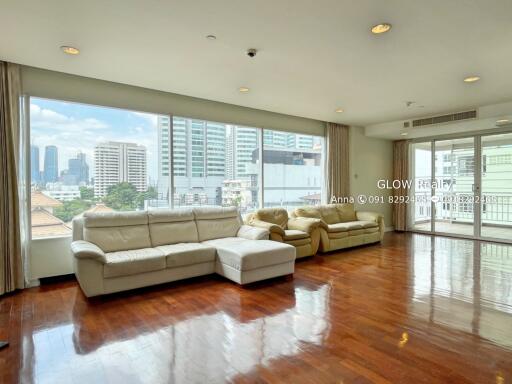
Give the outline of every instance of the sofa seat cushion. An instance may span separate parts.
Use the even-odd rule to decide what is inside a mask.
[[[378,227],[378,223],[373,221],[358,221],[358,223],[361,223],[364,229],[365,228],[371,228]]]
[[[357,236],[361,235],[365,233],[365,229],[361,229],[363,228],[359,229],[349,230],[348,233],[349,236]]]
[[[370,228],[365,228],[364,231],[365,234],[369,234],[377,232],[381,232],[380,231],[379,227],[372,227]]]
[[[174,268],[181,267],[188,265],[212,262],[215,260],[216,251],[214,247],[198,243],[180,243],[176,244],[161,245],[155,248],[161,251],[165,254],[167,268]]]
[[[342,231],[338,232],[328,232],[328,235],[329,239],[337,239],[344,238],[349,236],[349,231]]]
[[[343,223],[339,223],[328,225],[328,232],[343,232],[356,229],[361,229],[363,228],[362,224],[361,224],[357,222],[345,222]]]
[[[304,238],[292,240],[285,240],[285,243],[288,244],[292,245],[296,247],[300,246],[305,245],[311,244],[311,239],[309,236],[308,238]]]
[[[109,278],[137,274],[165,269],[166,267],[166,259],[165,255],[161,250],[154,248],[144,248],[141,249],[121,251],[106,253],[106,262],[104,265],[103,274],[105,278]]]
[[[240,271],[246,271],[294,261],[295,259],[295,249],[293,246],[283,243],[267,240],[251,240],[233,241],[229,239],[224,242],[225,239],[217,239],[212,241],[204,242],[215,246],[217,250],[217,256],[219,262]]]
[[[220,238],[201,242],[201,244],[209,246],[216,247],[219,243],[220,245],[231,244],[237,244],[241,242],[247,241],[248,240],[241,237],[227,237],[225,238]]]
[[[285,230],[284,241],[293,240],[308,238],[310,237],[308,233],[303,231],[297,230]]]
[[[174,268],[189,265],[215,261],[216,251],[214,247],[198,243],[179,243],[175,244],[166,245],[155,247],[165,255],[167,268]]]
[[[378,227],[378,224],[374,222],[368,221],[352,221],[350,222],[346,222],[328,225],[328,232],[339,232],[348,231],[366,228]]]

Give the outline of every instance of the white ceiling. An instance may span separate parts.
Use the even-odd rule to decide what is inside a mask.
[[[90,77],[146,87],[261,109],[329,121],[366,125],[512,100],[512,0],[260,0],[256,1],[234,0],[145,1],[129,0],[0,0],[0,59]],[[371,35],[369,28],[380,21],[394,24],[391,32],[378,36]],[[67,56],[58,49],[62,45],[72,45],[82,49],[78,57]],[[483,80],[474,84],[464,84],[461,79],[470,74],[479,74]],[[256,58],[250,60],[245,54],[246,48],[260,49]],[[407,100],[415,101],[424,108],[404,106]],[[252,90],[247,94],[238,93],[239,86],[248,86]],[[208,34],[217,35],[216,42],[205,39]],[[340,115],[333,111],[340,106],[346,111]]]

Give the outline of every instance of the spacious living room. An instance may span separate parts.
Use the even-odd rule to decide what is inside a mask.
[[[512,383],[512,105],[511,0],[215,1],[0,0],[0,363],[0,383],[380,383]]]

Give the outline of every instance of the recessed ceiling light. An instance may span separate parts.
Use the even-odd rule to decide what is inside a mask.
[[[408,134],[408,132],[403,132],[399,135],[403,136],[407,136]]]
[[[479,76],[469,76],[463,79],[464,82],[469,83],[478,82],[476,81],[480,80],[480,78]]]
[[[249,88],[247,87],[240,87],[239,90],[239,92],[244,93],[245,93],[249,92]]]
[[[208,35],[205,37],[209,40],[216,40],[216,36],[214,35]]]
[[[388,32],[392,27],[392,25],[388,23],[382,23],[375,25],[371,28],[371,32],[374,34],[380,34]]]
[[[501,124],[506,124],[510,122],[510,120],[508,119],[500,119],[496,121],[496,124],[500,125]]]
[[[60,47],[63,52],[70,55],[78,55],[80,52],[78,48],[70,46],[62,46]]]
[[[342,113],[345,111],[341,108],[338,108],[334,111],[337,113]]]

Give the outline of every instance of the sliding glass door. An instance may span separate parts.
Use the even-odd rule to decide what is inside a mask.
[[[481,135],[450,139],[435,139],[423,142],[411,143],[411,168],[413,184],[410,195],[410,230],[458,236],[508,241],[512,241],[512,133]]]
[[[433,201],[434,207],[434,231],[442,233],[474,236],[475,211],[474,206],[476,189],[475,184],[475,139],[474,137],[450,140],[435,141],[434,176],[433,188],[435,192]]]
[[[481,207],[482,226],[481,227],[481,236],[485,238],[495,238],[512,240],[512,133],[505,134],[482,136],[481,141],[482,162],[481,171],[482,196]]]
[[[410,200],[411,204],[412,229],[422,231],[431,231],[431,223],[432,219],[431,210],[431,204],[432,190],[431,186],[432,174],[432,142],[428,141],[429,142],[413,143],[411,148],[412,150],[411,159],[413,174],[413,185],[412,183],[413,192]]]

